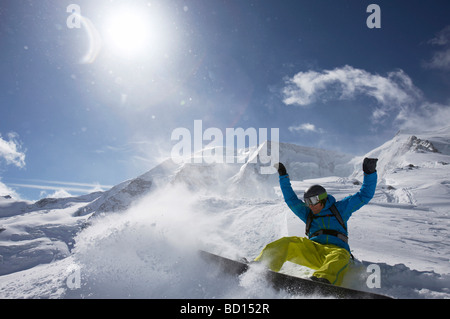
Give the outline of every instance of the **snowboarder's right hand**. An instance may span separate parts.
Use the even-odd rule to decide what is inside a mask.
[[[275,169],[277,169],[278,172],[280,176],[288,175],[287,174],[287,172],[285,167],[282,163],[278,163],[274,165]]]

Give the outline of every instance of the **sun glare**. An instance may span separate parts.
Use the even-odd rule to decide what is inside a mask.
[[[153,46],[160,45],[157,43],[161,38],[157,32],[161,32],[150,15],[146,14],[141,10],[137,10],[136,8],[120,8],[110,14],[106,23],[106,33],[105,44],[112,53],[121,55],[131,57],[144,53]]]

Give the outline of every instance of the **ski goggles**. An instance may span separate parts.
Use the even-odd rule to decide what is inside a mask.
[[[305,202],[307,206],[313,206],[318,204],[321,200],[326,199],[327,195],[327,193],[323,193],[323,194],[313,196],[306,198],[304,198]]]

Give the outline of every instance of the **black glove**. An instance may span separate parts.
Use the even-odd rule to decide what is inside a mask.
[[[378,159],[374,158],[365,158],[363,162],[363,169],[364,173],[369,174],[376,172],[376,167]]]
[[[287,175],[287,172],[285,167],[282,163],[278,163],[273,166],[277,169],[277,170],[280,176]]]

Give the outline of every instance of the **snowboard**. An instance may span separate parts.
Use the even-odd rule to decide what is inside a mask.
[[[393,298],[379,294],[347,288],[319,282],[313,281],[312,280],[275,272],[267,269],[264,273],[265,279],[276,290],[285,290],[291,294],[308,295],[316,295],[326,297],[332,297],[342,299],[393,299]],[[223,271],[229,274],[239,276],[248,270],[250,266],[248,263],[238,261],[227,258],[204,251],[200,251],[200,256],[205,260],[218,266]]]

